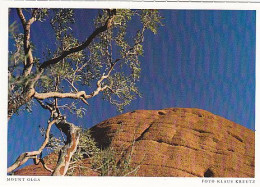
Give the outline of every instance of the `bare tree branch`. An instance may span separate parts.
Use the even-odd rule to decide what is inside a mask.
[[[9,167],[8,166],[7,172],[9,173],[13,171],[20,166],[27,162],[27,160],[31,158],[35,159],[37,155],[39,155],[43,150],[46,146],[49,141],[50,136],[50,132],[52,125],[56,123],[57,121],[56,119],[52,121],[48,124],[47,130],[46,128],[45,139],[43,143],[40,148],[36,151],[22,153],[17,159],[13,165]]]
[[[36,99],[38,102],[42,107],[42,108],[47,109],[51,112],[53,111],[53,108],[51,106],[47,105],[45,105],[43,101],[38,99]]]
[[[70,84],[69,85],[74,89],[74,91],[78,92],[78,89],[74,86],[73,82],[67,79],[67,78],[63,79]]]
[[[40,153],[40,158],[38,158],[36,154],[35,158],[32,160],[34,160],[34,164],[37,165],[40,163],[43,165],[44,169],[45,169],[50,172],[52,173],[54,171],[47,166],[42,158],[42,152]]]
[[[99,27],[87,38],[85,42],[84,42],[80,45],[76,47],[73,47],[69,49],[62,52],[60,56],[54,58],[49,60],[42,63],[40,67],[40,71],[41,71],[47,67],[52,64],[56,64],[57,63],[69,55],[73,53],[79,52],[80,51],[88,47],[91,42],[101,33],[107,30],[111,27],[111,23],[114,17],[115,13],[112,13],[104,25]]]
[[[24,63],[24,68],[23,75],[26,76],[30,74],[33,64],[33,58],[30,41],[30,34],[31,24],[35,22],[36,20],[37,9],[34,9],[32,15],[32,17],[27,21],[23,13],[21,8],[17,8],[17,12],[20,19],[22,23],[24,30],[24,48],[25,58],[26,56]]]
[[[53,92],[41,93],[35,92],[33,96],[35,98],[39,101],[39,100],[43,100],[49,98],[67,98],[76,99],[80,99],[86,104],[88,104],[86,100],[93,97],[97,95],[101,92],[110,87],[107,85],[106,84],[103,88],[102,85],[103,84],[101,84],[103,80],[108,78],[110,75],[116,64],[115,62],[110,68],[108,71],[109,72],[105,75],[104,73],[101,77],[97,82],[97,86],[96,90],[91,93],[92,94],[87,95],[85,91],[79,91],[75,93],[69,93]]]
[[[45,163],[43,159],[41,158],[40,157],[40,161],[45,169],[50,172],[52,173],[54,170],[49,168]]]
[[[21,20],[23,27],[26,25],[26,21],[27,22],[25,17],[23,13],[21,8],[17,8],[17,13],[19,17]]]
[[[60,98],[66,98],[79,99],[83,98],[86,99],[90,98],[90,95],[86,95],[85,91],[80,91],[76,93],[69,93],[53,92],[41,93],[35,92],[34,97],[34,98],[42,100],[44,99],[51,98],[55,98],[53,97]]]

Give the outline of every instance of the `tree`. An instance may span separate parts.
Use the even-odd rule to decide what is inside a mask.
[[[116,106],[120,112],[121,110],[140,94],[136,85],[140,75],[140,63],[139,56],[143,54],[143,46],[144,36],[146,29],[156,33],[162,18],[157,10],[146,10],[108,9],[97,11],[97,15],[94,23],[95,29],[83,42],[73,36],[73,31],[71,27],[76,21],[74,14],[75,10],[71,9],[24,9],[18,8],[10,11],[16,11],[19,18],[17,22],[10,24],[10,41],[15,44],[15,50],[8,53],[9,57],[8,76],[9,80],[8,91],[8,119],[12,118],[14,114],[18,114],[24,110],[30,111],[32,104],[36,101],[41,108],[50,112],[50,116],[47,123],[47,127],[44,131],[45,140],[42,145],[38,150],[31,152],[26,152],[20,155],[12,166],[8,167],[8,174],[23,164],[29,159],[33,159],[35,164],[41,162],[48,169],[44,164],[42,157],[42,152],[50,142],[50,132],[53,125],[66,135],[66,140],[64,145],[60,150],[58,162],[55,168],[52,172],[52,175],[65,175],[68,169],[71,157],[76,150],[79,140],[81,129],[76,125],[67,121],[64,112],[67,110],[78,117],[82,117],[88,104],[88,100],[98,95],[102,95],[103,99]],[[53,43],[56,49],[47,49],[45,53],[41,55],[35,55],[36,48],[35,44],[31,41],[32,25],[36,22],[49,22],[52,27],[52,31],[56,39]],[[134,37],[129,37],[128,30],[129,23],[132,19],[136,19],[140,20],[140,27],[137,29]],[[19,24],[22,24],[23,32],[17,32]],[[94,85],[95,89],[90,93],[86,92]]]

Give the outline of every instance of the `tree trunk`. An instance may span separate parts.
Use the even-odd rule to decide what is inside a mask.
[[[75,152],[77,148],[79,142],[80,132],[80,128],[71,123],[67,122],[66,120],[62,120],[62,121],[56,124],[56,125],[67,137],[67,139],[64,146],[60,151],[58,161],[53,173],[51,174],[54,176],[64,176],[66,173],[68,169],[70,162],[71,158]]]

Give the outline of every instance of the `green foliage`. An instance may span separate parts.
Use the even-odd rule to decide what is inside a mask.
[[[148,28],[150,30],[155,34],[156,34],[159,26],[163,24],[162,23],[161,20],[163,19],[159,14],[158,10],[144,10],[143,9],[141,18],[143,25],[144,23],[144,26]]]
[[[97,147],[96,143],[92,137],[91,138],[91,134],[90,130],[88,130],[82,129],[81,135],[80,137],[78,146],[76,151],[73,155],[71,159],[70,165],[68,169],[67,175],[71,176],[74,175],[75,168],[79,170],[84,174],[88,169],[91,169],[81,165],[81,163],[84,159],[89,158],[95,155],[100,153],[100,149]]]
[[[101,176],[122,176],[135,175],[137,172],[139,168],[138,166],[136,167],[132,166],[131,163],[131,157],[122,158],[119,160],[117,159],[118,157],[117,153],[112,148],[108,148],[106,149],[101,151],[97,154],[94,155],[91,159],[92,168],[93,170],[98,172]]]
[[[9,54],[9,61],[8,70],[11,74],[12,71],[12,75],[16,75],[16,74],[20,75],[21,74],[23,69],[21,66],[25,58],[23,46],[24,45],[23,41],[24,35],[25,34],[19,33],[18,34],[16,30],[10,30],[12,37],[14,40],[14,45],[16,49],[16,51],[10,51]]]
[[[60,109],[64,110],[67,109],[71,114],[75,114],[77,117],[81,118],[85,115],[86,111],[86,108],[82,107],[78,106],[80,107],[77,106],[79,101],[74,101],[76,102],[73,102],[69,104],[67,104],[60,106]]]
[[[112,104],[116,105],[118,110],[121,112],[123,111],[124,106],[128,105],[135,97],[136,96],[131,93],[135,93],[136,95],[140,95],[140,94],[137,87],[136,88],[135,82],[132,81],[132,77],[128,77],[123,73],[118,72],[108,78],[109,85],[111,85],[111,89],[108,89],[104,91],[104,99],[109,101]],[[116,98],[115,96],[116,94]]]
[[[87,175],[90,169],[96,172],[101,176],[126,176],[130,174],[133,175],[137,172],[139,167],[135,167],[131,166],[131,153],[128,157],[123,157],[119,160],[117,159],[121,156],[111,148],[108,148],[103,150],[97,147],[95,140],[91,136],[90,130],[82,130],[77,150],[72,157],[70,166],[68,170],[67,175],[74,175],[75,169],[80,170],[83,175]],[[89,159],[91,166],[89,167],[84,166],[81,164],[84,159]]]
[[[89,158],[96,154],[100,152],[100,150],[97,146],[95,141],[94,140],[91,136],[91,134],[90,130],[87,130],[83,129],[81,133],[81,135],[79,141],[78,147],[76,152],[73,156],[72,158],[72,162],[74,161],[78,161],[87,158]]]
[[[46,21],[46,17],[47,17],[49,13],[49,9],[45,8],[41,8],[43,9],[36,9],[37,13],[36,14],[36,20],[41,22]]]
[[[75,37],[72,29],[75,22],[74,13],[74,9],[22,9],[18,10],[18,17],[22,20],[23,28],[15,22],[9,25],[10,44],[14,44],[14,50],[9,52],[8,79],[8,118],[21,109],[31,113],[36,95],[34,91],[38,92],[38,95],[49,95],[44,93],[54,92],[41,101],[37,100],[43,108],[51,110],[51,117],[48,119],[55,118],[53,112],[55,111],[56,116],[66,114],[66,110],[77,117],[83,117],[86,112],[86,105],[82,106],[82,102],[87,103],[87,99],[91,98],[98,94],[102,94],[103,99],[116,106],[117,110],[122,112],[125,106],[130,104],[136,97],[141,95],[138,90],[137,83],[140,77],[141,69],[139,57],[144,55],[143,43],[146,30],[151,30],[155,35],[161,23],[162,18],[157,10],[135,10],[123,9],[111,10],[105,9],[99,11],[97,16],[93,22],[95,28],[92,35],[86,37],[92,38],[90,44],[87,44],[89,40],[81,41]],[[132,175],[137,171],[138,167],[134,168],[131,165],[131,154],[128,156],[123,156],[124,152],[119,153],[110,148],[102,150],[97,147],[95,142],[92,138],[89,131],[83,130],[80,138],[78,148],[71,160],[71,164],[67,174],[72,175],[75,168],[82,170],[89,169],[84,166],[80,165],[84,159],[90,159],[91,163],[91,169],[103,176],[123,176]],[[54,35],[56,39],[52,44],[52,49],[46,48],[46,52],[42,54],[36,53],[37,48],[30,39],[30,32],[35,34],[35,30],[30,26],[36,22],[46,22],[50,23],[54,33],[47,33]],[[63,134],[58,138],[51,133],[50,138],[46,148],[51,151],[59,151],[66,143]],[[45,137],[46,129],[40,127],[41,134]],[[80,93],[85,93],[81,91],[85,91],[88,97],[76,94]],[[24,18],[29,22],[23,24]],[[102,32],[95,35],[102,28]],[[138,23],[133,26],[131,22]]]
[[[57,63],[46,68],[44,72],[35,85],[36,90],[42,93],[55,92],[68,92],[72,93],[77,92],[83,88],[91,92],[95,90],[97,81],[104,75],[108,74],[109,70],[113,67],[108,78],[102,82],[102,87],[107,86],[107,89],[102,92],[103,98],[117,107],[118,111],[122,112],[125,106],[127,105],[140,94],[136,85],[140,77],[141,69],[139,57],[144,55],[143,45],[145,30],[150,30],[155,34],[161,22],[162,18],[157,10],[134,10],[126,9],[108,10],[100,10],[94,21],[94,25],[97,29],[107,23],[107,20],[111,18],[111,25],[109,29],[97,35],[87,48],[71,54]],[[45,53],[41,56],[34,56],[35,67],[30,74],[37,73],[41,61],[55,58],[71,48],[78,46],[83,43],[73,36],[72,25],[76,22],[73,9],[23,9],[32,15],[36,10],[36,21],[47,21],[51,23],[56,40],[54,44],[56,48],[55,50],[47,49]],[[24,91],[23,89],[17,92],[20,88],[24,88],[29,79],[25,79],[21,76],[23,72],[23,63],[26,57],[23,50],[23,41],[24,35],[21,33],[17,33],[16,23],[12,23],[9,28],[14,40],[16,51],[9,52],[9,70],[10,74],[9,79],[9,95],[16,97]],[[81,116],[85,115],[83,111],[76,102],[72,101],[72,103],[63,108],[76,115]],[[135,27],[129,27],[131,20],[140,21],[142,23]],[[129,35],[129,30],[132,34],[135,28],[135,35]],[[13,94],[15,89],[18,94]]]
[[[56,138],[54,135],[55,134],[50,133],[49,136],[49,141],[46,146],[45,148],[50,151],[58,152],[63,146],[64,144],[63,139],[62,141],[61,137]],[[43,126],[42,128],[39,124],[39,129],[42,137],[43,136],[45,139],[46,130]]]
[[[63,39],[64,35],[65,37],[67,33],[69,30],[72,30],[70,26],[70,24],[74,23],[75,22],[74,17],[74,10],[72,9],[52,9],[53,11],[54,16],[53,17],[50,21],[51,24],[55,32],[56,37],[58,41]]]
[[[10,39],[13,44],[15,49],[9,52],[8,79],[9,79],[8,90],[8,105],[13,106],[9,116],[21,109],[21,106],[29,112],[32,110],[33,96],[25,95],[34,89],[39,93],[59,92],[59,94],[64,94],[71,95],[80,91],[85,91],[90,97],[96,95],[92,93],[102,94],[103,99],[116,106],[117,110],[122,112],[125,106],[130,104],[136,97],[141,95],[138,90],[137,83],[140,77],[141,69],[141,63],[139,57],[145,54],[143,46],[144,38],[147,29],[156,34],[161,22],[162,18],[157,10],[131,10],[127,9],[107,10],[109,9],[100,10],[93,23],[96,30],[90,32],[94,33],[101,28],[107,29],[96,35],[89,45],[76,52],[71,53],[57,62],[48,65],[41,69],[43,62],[60,57],[85,43],[74,37],[72,28],[75,21],[73,9],[39,9],[22,9],[27,21],[31,18],[37,22],[49,22],[53,30],[53,34],[56,39],[52,44],[52,49],[47,48],[43,54],[35,53],[36,47],[31,40],[27,41],[23,32],[24,28],[20,31],[17,26],[16,22],[10,24],[9,29]],[[80,160],[87,158],[91,158],[92,164],[92,169],[100,173],[100,175],[127,175],[137,169],[130,167],[131,157],[119,161],[115,151],[111,149],[104,150],[100,150],[90,135],[89,131],[83,130],[78,149],[72,159],[72,164],[78,164]],[[68,99],[62,102],[56,96],[51,98],[45,99],[42,103],[51,105],[63,113],[69,112],[79,117],[83,117],[86,112],[86,106],[82,107],[82,102],[83,98],[73,99]],[[65,142],[51,134],[47,148],[56,151],[64,145]],[[33,58],[31,70],[25,60]],[[35,31],[32,26],[29,33],[34,33]],[[133,26],[132,22],[140,22]],[[30,49],[23,45],[27,43]],[[73,173],[73,168],[68,171]],[[45,129],[40,129],[44,133]],[[29,52],[33,52],[31,56]]]
[[[147,28],[156,34],[159,25],[161,25],[161,20],[162,18],[157,10],[140,10],[118,9],[113,20],[113,27],[100,35],[90,47],[90,63],[94,66],[89,66],[91,70],[86,72],[90,75],[92,79],[96,79],[100,77],[104,71],[109,69],[114,63],[117,63],[112,75],[107,79],[105,85],[109,85],[109,88],[103,92],[103,98],[117,107],[118,111],[122,112],[125,106],[129,104],[136,96],[140,96],[136,83],[139,79],[141,70],[140,65],[139,56],[144,54],[143,48],[142,44],[144,40],[144,33]],[[140,19],[143,24],[140,28],[136,30],[136,34],[134,38],[129,38],[128,33],[129,29],[128,24],[133,19]],[[109,16],[111,10],[103,10],[99,15],[95,21],[96,27],[98,27],[105,23]]]
[[[13,37],[13,35],[17,32],[18,26],[17,25],[17,21],[15,21],[9,25],[9,37]]]

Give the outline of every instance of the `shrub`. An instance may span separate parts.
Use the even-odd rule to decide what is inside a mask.
[[[132,152],[128,155],[123,156],[124,152],[123,150],[119,155],[113,148],[109,147],[103,150],[97,147],[95,140],[91,136],[90,130],[82,130],[82,133],[79,142],[77,150],[72,157],[70,165],[68,170],[67,175],[74,175],[75,169],[78,169],[79,173],[84,175],[88,175],[87,172],[90,169],[96,172],[101,176],[122,176],[135,175],[139,168],[139,166],[135,167],[131,166],[131,160]],[[87,167],[82,165],[82,160],[88,158],[91,166]]]

